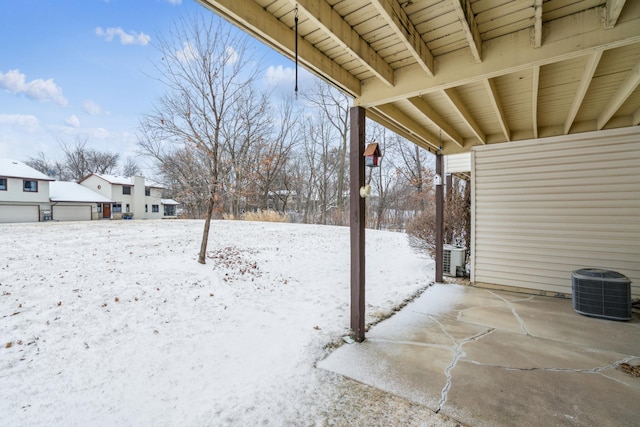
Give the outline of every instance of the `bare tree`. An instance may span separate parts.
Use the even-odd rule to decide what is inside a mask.
[[[168,92],[156,102],[153,113],[143,116],[141,120],[142,138],[150,138],[150,142],[139,139],[142,150],[152,155],[159,152],[158,144],[172,145],[174,149],[191,150],[202,163],[208,188],[206,217],[198,261],[204,265],[206,261],[206,252],[211,220],[215,209],[220,209],[221,192],[222,188],[221,175],[223,147],[223,122],[230,119],[231,107],[240,94],[250,89],[256,79],[259,68],[253,63],[248,55],[248,38],[231,30],[212,14],[198,14],[192,17],[178,19],[169,37],[160,37],[157,46],[163,60],[156,66],[161,75],[159,79],[166,87]]]
[[[122,167],[121,172],[123,176],[135,176],[140,174],[141,172],[140,166],[138,164],[135,159],[131,157],[127,157],[126,161]]]
[[[86,148],[87,138],[77,137],[74,145],[59,141],[60,146],[64,154],[65,158],[64,164],[69,178],[77,181],[92,173],[107,174],[113,173],[117,168],[120,155]]]

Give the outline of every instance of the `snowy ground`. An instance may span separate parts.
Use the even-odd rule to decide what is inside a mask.
[[[314,367],[349,330],[349,228],[302,225],[224,221],[212,223],[207,265],[196,263],[202,229],[202,221],[113,221],[0,225],[0,424],[7,426],[37,425],[180,426],[227,425],[456,425],[429,410]],[[367,322],[377,321],[433,280],[433,262],[412,253],[403,234],[367,230]]]

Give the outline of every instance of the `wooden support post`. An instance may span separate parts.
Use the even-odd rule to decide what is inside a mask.
[[[436,175],[440,177],[436,183],[436,238],[435,247],[436,251],[435,282],[439,283],[443,282],[443,247],[444,213],[443,174],[443,169],[442,154],[437,152],[436,157]]]
[[[356,341],[361,342],[365,339],[365,199],[360,196],[360,188],[365,185],[364,151],[365,147],[365,109],[361,107],[351,107],[350,112],[350,234],[351,256],[351,327]]]

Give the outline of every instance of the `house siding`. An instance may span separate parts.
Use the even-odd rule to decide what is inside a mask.
[[[474,282],[511,286],[555,293],[571,294],[571,271],[586,267],[613,270],[622,273],[632,281],[632,294],[637,298],[640,293],[640,127],[627,129],[504,144],[474,148],[472,159],[472,278]]]

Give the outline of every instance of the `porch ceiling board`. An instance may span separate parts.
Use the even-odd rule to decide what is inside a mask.
[[[300,64],[354,97],[354,105],[366,107],[370,117],[431,151],[439,148],[442,133],[443,154],[468,151],[474,145],[544,137],[636,125],[640,119],[640,1],[605,0],[198,0],[213,10],[289,57],[293,59],[295,6],[299,6]]]

